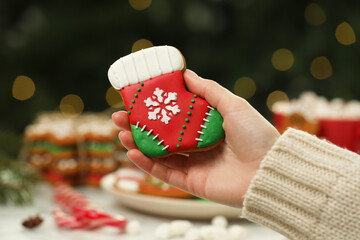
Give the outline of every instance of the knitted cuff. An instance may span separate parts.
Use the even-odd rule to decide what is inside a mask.
[[[245,196],[242,216],[250,220],[269,227],[291,239],[340,239],[345,236],[349,239],[356,239],[360,234],[360,156],[355,153],[342,149],[332,144],[301,131],[289,128],[277,141],[264,159]]]

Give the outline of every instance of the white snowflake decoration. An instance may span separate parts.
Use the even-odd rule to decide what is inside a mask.
[[[162,123],[168,124],[171,119],[171,117],[177,115],[180,111],[179,107],[176,102],[177,100],[177,94],[176,92],[172,92],[164,93],[164,90],[157,88],[156,88],[152,96],[147,98],[144,102],[147,108],[148,107],[149,108],[148,117],[149,120],[156,120],[160,119]],[[163,108],[162,105],[166,105]]]

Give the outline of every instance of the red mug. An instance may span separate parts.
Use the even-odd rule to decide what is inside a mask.
[[[318,138],[324,138],[333,143],[339,146],[355,152],[360,154],[360,120],[350,120],[328,119],[321,119],[319,122],[319,128],[317,134]],[[300,128],[297,126],[291,125],[291,121],[289,122],[285,120],[289,117],[283,114],[273,112],[273,121],[274,125],[281,134],[289,127]],[[301,128],[299,129],[307,131],[307,129]],[[313,134],[316,132],[309,132]]]
[[[326,139],[335,144],[339,146],[355,152],[360,154],[360,120],[350,120],[328,119],[320,119],[320,130],[318,136]]]

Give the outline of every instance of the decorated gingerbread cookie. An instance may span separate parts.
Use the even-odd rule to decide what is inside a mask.
[[[186,90],[183,77],[183,72],[186,68],[185,62],[183,56],[176,48],[169,46],[158,46],[136,52],[121,58],[112,64],[108,72],[109,79],[113,87],[121,92],[130,121],[132,132],[135,142],[140,150],[146,155],[152,157],[157,157],[166,156],[171,154],[205,150],[215,147],[224,138],[224,131],[222,127],[223,119],[217,110],[210,106],[207,101],[196,95]]]
[[[139,188],[139,192],[145,194],[163,197],[178,198],[193,198],[194,196],[190,194],[172,186],[150,175],[149,175],[142,181],[140,181]]]

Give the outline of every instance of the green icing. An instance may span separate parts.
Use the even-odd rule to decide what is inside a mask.
[[[115,144],[111,142],[112,143],[106,142],[108,143],[96,142],[86,142],[85,145],[87,149],[87,150],[99,152],[111,152],[115,150]]]
[[[76,147],[74,146],[60,146],[52,145],[49,147],[49,151],[52,153],[56,153],[71,152],[76,150]]]
[[[28,148],[32,150],[45,150],[54,154],[66,152],[70,151],[74,151],[76,150],[76,146],[75,145],[65,146],[55,145],[50,142],[46,141],[36,141],[28,143]]]
[[[136,126],[132,125],[131,126],[132,130],[132,134],[134,138],[136,144],[142,152],[146,155],[150,157],[160,157],[165,155],[169,153],[169,151],[165,149],[166,150],[162,150],[165,146],[161,144],[157,145],[159,142],[158,138],[157,138],[153,140],[154,136],[155,135],[149,134],[148,136],[148,131],[144,130],[142,132],[140,127],[136,128]]]
[[[224,137],[225,133],[222,127],[223,122],[223,118],[217,110],[210,110],[210,112],[211,116],[207,116],[208,121],[210,122],[205,122],[204,125],[207,128],[201,129],[204,134],[198,137],[204,141],[202,141],[198,143],[197,148],[205,148],[210,146],[213,145],[219,141]]]
[[[50,143],[43,141],[36,141],[32,142],[29,142],[26,144],[28,149],[35,150],[47,150],[48,148],[48,144]]]

